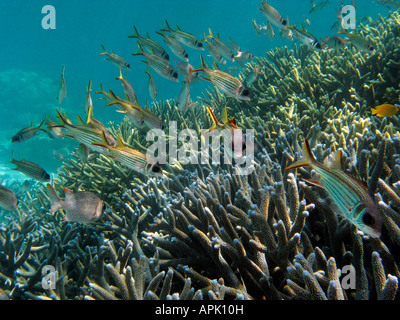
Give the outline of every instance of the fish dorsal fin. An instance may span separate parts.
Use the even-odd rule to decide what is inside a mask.
[[[80,116],[78,114],[77,119],[77,125],[80,126],[78,125],[85,126],[87,125],[85,123]]]
[[[65,201],[66,201],[72,196],[73,192],[74,191],[72,191],[67,188],[63,188],[63,189],[65,193]]]
[[[124,142],[123,142],[121,137],[119,135],[117,138],[117,143],[116,147],[125,147],[125,146]]]
[[[365,191],[368,191],[368,182],[363,179],[358,173],[346,173],[352,180],[364,188]]]
[[[313,155],[307,138],[305,138],[304,143],[302,149],[302,158],[297,161],[296,161],[284,169],[284,170],[288,170],[300,167],[309,166],[311,166],[314,161],[316,161],[314,156]]]

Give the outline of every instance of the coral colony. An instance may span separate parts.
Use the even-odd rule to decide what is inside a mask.
[[[371,115],[370,108],[399,98],[400,16],[395,11],[387,18],[362,24],[357,28],[375,46],[376,54],[364,54],[348,43],[341,49],[314,50],[302,44],[275,49],[247,64],[238,77],[243,82],[252,69],[258,67],[258,78],[248,85],[250,101],[228,97],[212,85],[204,94],[200,105],[183,113],[177,108],[175,100],[157,101],[148,108],[167,125],[173,120],[179,132],[190,128],[197,137],[212,125],[206,106],[210,107],[220,120],[225,104],[240,128],[254,131],[254,154],[248,174],[239,174],[239,167],[222,161],[215,163],[167,161],[161,165],[164,177],[153,177],[135,172],[111,157],[94,151],[84,163],[77,150],[63,163],[52,183],[56,193],[64,198],[64,189],[90,191],[104,201],[106,208],[101,218],[94,223],[62,222],[64,211],[50,212],[51,202],[44,185],[38,183],[26,192],[18,192],[19,206],[14,215],[4,215],[0,228],[0,296],[4,299],[202,299],[209,300],[256,299],[379,300],[399,298],[398,285],[400,263],[400,122],[397,116],[380,118]],[[340,214],[326,190],[305,182],[314,178],[309,168],[283,170],[302,156],[302,145],[306,137],[317,162],[328,163],[336,150],[343,150],[342,167],[344,172],[366,182],[369,194],[377,207],[382,223],[382,233],[379,238],[364,234]],[[114,138],[121,137],[126,145],[145,152],[154,141],[147,141],[143,129],[137,129],[127,118],[120,123],[109,123],[106,128]],[[22,190],[24,186],[16,183],[12,188]],[[178,149],[184,141],[177,141]]]

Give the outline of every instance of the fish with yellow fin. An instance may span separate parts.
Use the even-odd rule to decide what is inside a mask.
[[[360,230],[366,234],[376,237],[380,237],[381,233],[381,220],[377,209],[372,199],[368,193],[368,188],[366,182],[345,173],[342,169],[342,153],[340,149],[335,155],[335,159],[332,163],[332,167],[328,167],[317,161],[314,157],[307,139],[305,138],[304,144],[302,149],[303,157],[284,169],[285,170],[308,166],[315,170],[319,177],[306,181],[314,185],[324,188],[330,197],[339,209],[339,213],[353,224]]]
[[[236,158],[241,156],[242,152],[246,149],[246,145],[244,137],[242,131],[238,128],[237,123],[235,118],[229,119],[227,109],[226,105],[222,117],[222,123],[218,121],[218,120],[210,107],[207,107],[210,116],[212,120],[214,125],[204,133],[209,134],[217,130],[220,132],[224,140],[228,142],[229,147],[227,151],[229,155],[234,156]]]
[[[117,137],[117,146],[110,145],[103,132],[102,138],[103,142],[101,143],[92,143],[97,146],[106,148],[110,152],[106,155],[118,161],[122,164],[131,169],[137,172],[148,175],[162,177],[163,175],[162,169],[159,166],[155,161],[151,159],[144,153],[138,150],[129,147],[125,145],[120,137]]]
[[[209,69],[206,65],[204,61],[202,56],[200,55],[202,67],[192,71],[204,71],[209,78],[202,77],[204,80],[212,82],[218,89],[227,95],[241,100],[250,101],[249,91],[240,80],[233,76],[223,71],[219,70],[219,68],[215,69]]]
[[[398,111],[399,110],[399,106],[397,105],[387,104],[383,104],[371,109],[372,115],[375,115],[379,117],[391,116],[395,115]]]

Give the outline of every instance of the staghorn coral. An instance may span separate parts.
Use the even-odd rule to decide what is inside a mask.
[[[182,165],[178,162],[165,165],[166,178],[156,180],[137,174],[100,154],[93,154],[86,163],[81,163],[76,152],[65,162],[53,182],[58,193],[63,188],[96,192],[109,206],[100,223],[88,226],[71,223],[61,223],[63,213],[50,214],[49,200],[41,186],[21,196],[20,211],[0,225],[0,287],[9,298],[18,299],[295,299],[341,300],[346,299],[398,299],[400,219],[399,118],[381,119],[370,116],[367,108],[399,97],[398,49],[399,15],[393,12],[390,17],[362,26],[362,32],[377,46],[379,54],[372,56],[356,52],[351,46],[337,52],[332,50],[313,52],[303,46],[276,49],[256,61],[262,66],[263,74],[250,88],[253,95],[250,102],[240,102],[224,96],[215,89],[208,90],[202,100],[217,112],[226,104],[242,128],[252,128],[256,131],[254,169],[250,175],[238,175],[237,168],[229,165],[197,164]],[[312,177],[308,169],[300,168],[290,173],[282,169],[300,156],[303,137],[308,137],[317,161],[328,162],[330,154],[339,148],[344,150],[343,169],[368,181],[369,190],[379,208],[384,226],[381,239],[364,237],[336,213],[325,191],[306,184],[302,179]],[[148,108],[163,118],[163,124],[176,120],[178,130],[192,128],[198,133],[212,125],[204,107],[197,107],[183,114],[177,109],[174,100],[156,102]],[[109,123],[111,134],[122,137],[127,144],[143,151],[149,146],[143,131],[135,129],[125,120],[118,125]],[[57,276],[56,289],[44,289],[42,285],[42,270],[45,265],[55,265]],[[343,286],[346,265],[355,271],[355,288]]]

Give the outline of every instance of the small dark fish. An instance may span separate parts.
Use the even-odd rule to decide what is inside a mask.
[[[65,199],[62,201],[54,189],[50,184],[47,184],[47,194],[52,202],[51,209],[52,212],[62,209],[66,211],[66,217],[61,221],[73,221],[81,223],[91,223],[96,221],[100,219],[106,207],[103,201],[93,193],[86,191],[73,192],[65,188],[64,187],[65,195]]]
[[[42,126],[45,121],[43,120],[38,127],[32,127],[25,128],[21,130],[16,134],[12,137],[12,143],[15,144],[23,142],[28,140],[34,136],[36,136],[38,130],[41,130],[46,132],[46,130],[42,128]]]
[[[0,186],[0,207],[1,207],[6,210],[12,211],[16,210],[19,202],[14,192],[10,189],[6,187],[2,186]]]
[[[45,182],[49,182],[50,180],[50,175],[42,168],[36,164],[25,160],[23,159],[19,161],[14,159],[14,155],[12,152],[12,159],[9,163],[16,165],[16,168],[12,169],[18,171],[31,178],[40,181]]]

